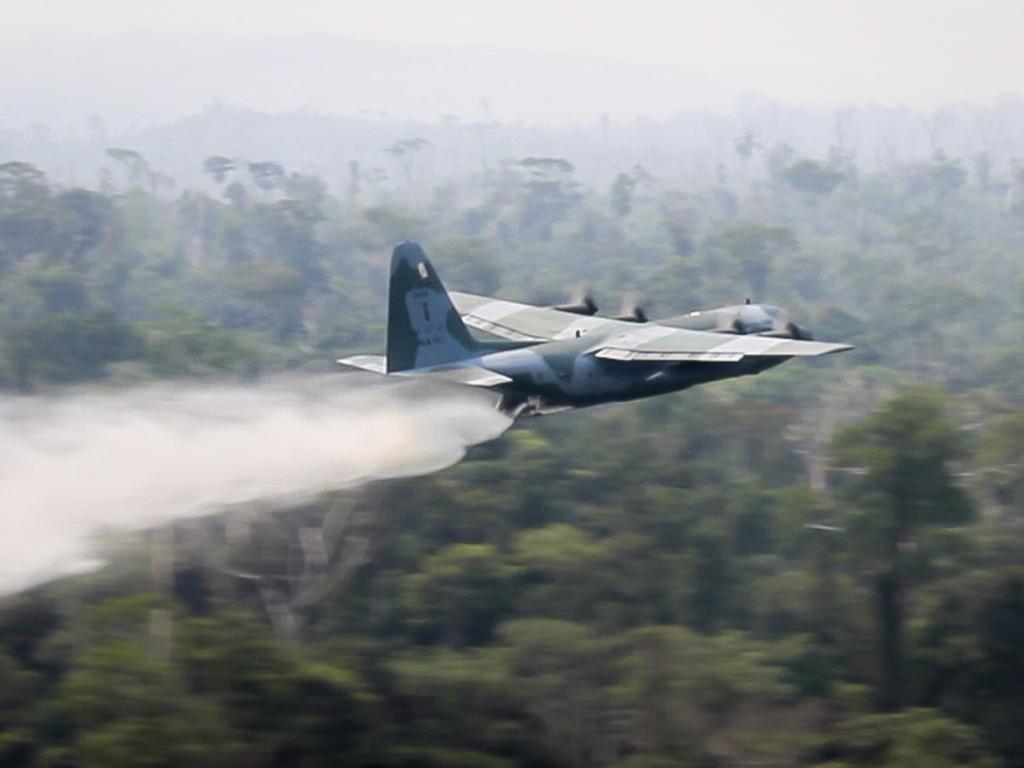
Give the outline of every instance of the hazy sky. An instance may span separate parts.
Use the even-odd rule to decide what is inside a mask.
[[[357,3],[344,0],[159,0],[0,0],[1,36],[46,39],[49,32],[100,35],[144,29],[241,37],[321,35],[405,42],[486,46],[592,54],[632,61],[661,61],[704,76],[738,91],[750,90],[774,98],[831,104],[853,102],[904,103],[920,107],[962,99],[985,100],[1004,92],[1024,92],[1024,2],[1017,0],[708,0],[701,2],[657,0],[523,0],[496,2],[481,0],[366,0]]]

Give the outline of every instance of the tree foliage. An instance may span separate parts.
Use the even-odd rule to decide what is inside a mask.
[[[100,572],[0,603],[0,763],[14,765],[537,766],[1006,766],[1022,768],[1024,580],[1020,570],[1024,385],[1020,337],[1023,172],[992,155],[985,166],[936,150],[909,163],[870,166],[852,147],[847,116],[837,116],[837,141],[821,162],[757,126],[739,129],[722,165],[683,180],[653,149],[642,166],[604,147],[599,164],[571,144],[502,149],[485,123],[472,128],[472,159],[455,175],[436,134],[404,126],[373,146],[380,160],[336,159],[348,187],[340,191],[306,165],[206,151],[189,161],[197,186],[178,191],[141,152],[112,148],[101,189],[66,187],[26,161],[0,162],[0,386],[12,393],[85,382],[259,376],[271,370],[321,368],[343,353],[380,351],[388,252],[395,241],[421,238],[451,289],[557,304],[585,280],[606,309],[634,290],[649,296],[654,318],[756,298],[781,304],[822,339],[852,342],[858,349],[838,360],[795,362],[755,378],[694,389],[677,396],[523,423],[440,474],[335,493],[274,514],[243,510],[177,525],[171,577],[150,594],[155,539],[141,539]],[[304,530],[330,524],[332,539],[365,541],[365,558],[341,565],[316,603],[297,605],[291,632],[269,620],[267,596],[291,590],[305,571]]]

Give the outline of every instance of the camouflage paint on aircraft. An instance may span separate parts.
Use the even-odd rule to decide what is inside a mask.
[[[851,349],[849,345],[810,341],[810,335],[790,321],[786,311],[770,305],[747,304],[685,315],[658,323],[579,315],[560,309],[534,306],[462,293],[448,294],[419,244],[405,241],[393,250],[390,276],[386,357],[360,356],[339,360],[346,365],[389,375],[436,377],[465,385],[487,387],[502,393],[501,407],[512,414],[540,413],[607,402],[630,400],[679,390],[702,383],[758,373],[797,356],[817,356]],[[487,342],[472,336],[467,326],[503,340]]]

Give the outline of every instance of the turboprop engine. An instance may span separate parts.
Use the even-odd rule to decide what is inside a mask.
[[[742,335],[758,334],[757,335],[804,340],[813,340],[812,334],[792,321],[789,311],[774,305],[749,303],[743,304],[691,312],[685,315],[659,321],[661,324],[693,330]]]

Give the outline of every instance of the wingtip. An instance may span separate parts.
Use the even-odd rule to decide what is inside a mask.
[[[853,345],[842,343],[826,343],[828,348],[824,349],[818,353],[818,356],[822,356],[842,353],[854,349]]]

